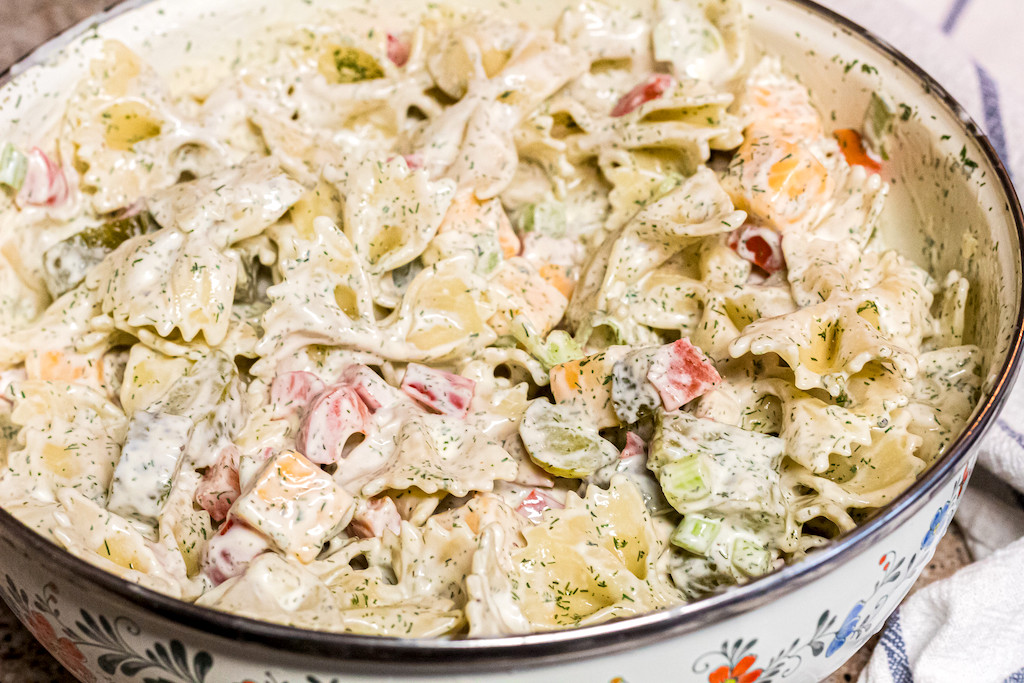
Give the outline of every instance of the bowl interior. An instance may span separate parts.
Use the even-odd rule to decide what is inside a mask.
[[[1008,373],[1019,339],[1022,277],[1019,209],[1005,172],[975,127],[945,92],[851,26],[835,21],[824,9],[800,0],[748,2],[751,34],[758,49],[781,55],[785,68],[807,84],[828,125],[860,128],[872,92],[883,91],[899,107],[891,163],[884,169],[892,188],[879,227],[883,240],[941,277],[953,267],[965,272],[971,283],[967,322],[969,340],[985,350],[985,386],[976,415],[983,413]],[[425,3],[420,0],[335,0],[321,2],[302,0],[132,0],[120,6],[106,22],[85,28],[76,38],[57,40],[28,61],[33,66],[0,89],[0,138],[24,145],[36,144],[60,117],[60,103],[99,53],[103,38],[116,38],[138,52],[181,92],[201,92],[227,74],[235,60],[266,53],[291,26],[329,16],[348,26],[373,25],[383,5],[388,21],[399,27],[418,15]],[[842,556],[837,552],[826,553],[732,592],[726,601],[737,609],[768,601],[765,589],[785,591],[787,582],[820,570]],[[537,24],[551,24],[570,0],[525,0],[515,3],[462,0],[462,4],[489,8]],[[697,623],[722,601],[672,610],[658,619],[678,617]],[[939,479],[928,474],[899,499],[905,508]],[[899,521],[891,517],[870,522],[850,535],[845,544]],[[939,463],[962,458],[964,449],[961,437]],[[584,638],[603,627],[592,627],[558,639]],[[617,3],[648,10],[647,0]],[[284,632],[286,627],[259,628],[265,633]],[[150,595],[149,599],[166,606],[168,599]],[[131,596],[149,593],[133,587]]]

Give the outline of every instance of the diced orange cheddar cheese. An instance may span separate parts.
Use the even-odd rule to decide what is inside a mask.
[[[86,385],[98,388],[103,384],[103,373],[102,362],[70,351],[59,350],[33,351],[25,358],[25,368],[28,379],[54,381]]]
[[[476,234],[493,231],[504,258],[512,258],[521,252],[521,243],[500,201],[496,199],[484,201],[477,199],[473,193],[467,191],[457,195],[450,205],[438,230],[438,234],[456,231],[471,234]]]
[[[568,305],[568,298],[539,274],[530,262],[520,257],[515,257],[503,262],[491,279],[491,283],[504,289],[506,294],[505,300],[497,301],[499,310],[487,323],[500,335],[511,333],[511,319],[517,315],[525,317],[532,326],[541,336],[545,336],[561,319]]]
[[[811,103],[807,88],[795,80],[788,78],[774,78],[771,83],[756,84],[749,90],[751,127],[787,140],[814,140],[822,137],[824,133],[820,115]],[[754,133],[748,132],[747,138],[753,137]]]
[[[518,255],[521,250],[521,243],[519,237],[515,232],[507,215],[496,199],[491,201],[498,204],[496,210],[498,221],[498,238],[503,254],[504,258],[508,259]]]
[[[232,507],[231,514],[266,536],[283,552],[304,563],[314,561],[324,543],[335,535],[351,521],[355,507],[355,500],[326,473],[304,456],[294,451],[284,451],[271,458],[256,475],[250,485]]]
[[[546,263],[539,267],[538,271],[541,277],[548,283],[564,295],[567,299],[570,298],[575,287],[575,282],[568,274],[568,268],[560,264]]]
[[[827,204],[835,189],[835,184],[825,168],[807,147],[768,135],[753,133],[740,147],[724,185],[736,206],[749,212],[752,216],[765,222],[781,232],[811,217],[812,212]]]
[[[554,366],[549,373],[551,390],[556,402],[576,404],[595,420],[599,429],[619,425],[620,421],[615,412],[611,394],[612,386],[611,378],[614,364],[629,352],[630,346],[611,346],[604,352]]]

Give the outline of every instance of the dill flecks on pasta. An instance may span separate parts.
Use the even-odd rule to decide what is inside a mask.
[[[977,399],[980,351],[963,342],[967,280],[951,271],[941,281],[880,242],[874,232],[887,193],[876,135],[828,130],[809,93],[774,57],[752,54],[740,3],[661,0],[644,13],[584,1],[565,11],[553,28],[532,27],[478,11],[433,8],[414,20],[386,17],[295,27],[271,49],[238,63],[218,82],[172,87],[126,45],[108,41],[51,129],[32,140],[9,140],[0,153],[0,357],[0,502],[18,519],[86,561],[154,590],[220,610],[313,629],[412,637],[494,636],[585,625],[670,607],[770,572],[850,529],[910,485],[959,430]]]

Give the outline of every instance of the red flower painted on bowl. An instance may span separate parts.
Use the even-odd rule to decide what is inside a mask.
[[[93,683],[95,679],[87,664],[85,656],[75,644],[67,638],[58,637],[48,619],[43,615],[37,612],[33,612],[28,615],[25,624],[40,643],[66,668],[78,679],[87,683]]]
[[[754,683],[760,676],[763,670],[759,669],[749,670],[754,663],[757,657],[751,655],[743,658],[733,667],[724,666],[720,667],[711,673],[709,677],[709,683]]]

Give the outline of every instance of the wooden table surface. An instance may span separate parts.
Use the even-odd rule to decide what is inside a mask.
[[[112,0],[0,0],[0,70],[5,68],[45,40],[111,4]],[[62,668],[33,638],[0,600],[0,683],[74,683],[75,679]],[[971,560],[961,537],[954,524],[939,544],[934,557],[913,590],[950,574]],[[874,638],[840,670],[827,679],[825,683],[851,683],[868,660],[874,644]]]

